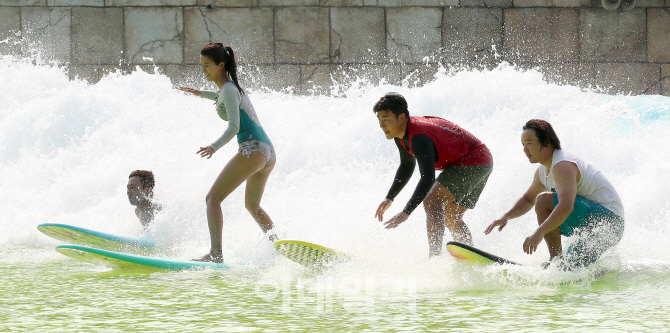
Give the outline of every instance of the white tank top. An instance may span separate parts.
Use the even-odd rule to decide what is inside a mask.
[[[556,149],[553,154],[552,159],[551,170],[547,171],[546,167],[540,164],[539,171],[540,181],[547,189],[556,191],[556,187],[553,176],[553,169],[556,164],[562,161],[569,161],[577,166],[580,174],[580,179],[577,185],[577,195],[595,203],[600,204],[620,217],[624,218],[624,209],[619,196],[613,186],[601,172],[591,165],[580,158],[562,149]]]

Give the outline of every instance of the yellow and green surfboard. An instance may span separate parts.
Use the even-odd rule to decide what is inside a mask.
[[[281,254],[287,258],[297,263],[307,267],[321,267],[335,261],[351,259],[347,255],[327,247],[299,240],[280,240],[275,242],[274,243],[274,248]]]
[[[493,263],[506,264],[510,264],[519,265],[518,263],[499,257],[476,248],[469,245],[458,242],[452,241],[447,243],[447,249],[450,254],[456,258],[459,259],[481,264],[489,264]]]

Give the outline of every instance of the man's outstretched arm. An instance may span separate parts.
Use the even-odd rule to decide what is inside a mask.
[[[383,215],[387,209],[391,206],[393,201],[408,182],[414,171],[416,163],[415,159],[400,143],[401,138],[395,138],[394,141],[396,144],[399,151],[400,159],[400,164],[398,168],[392,185],[386,197],[379,206],[376,212],[375,216],[381,223],[383,220]]]
[[[394,140],[396,144],[399,151],[400,159],[400,164],[398,168],[392,185],[386,197],[387,199],[394,200],[395,198],[409,181],[414,171],[416,163],[416,159],[405,150],[400,143],[399,138],[395,138]]]
[[[503,216],[496,220],[487,227],[484,234],[488,234],[497,226],[499,226],[499,232],[506,226],[508,220],[519,217],[527,213],[534,206],[537,195],[547,190],[541,182],[539,176],[539,167],[535,173],[532,183],[525,193],[517,200],[510,210],[506,212]]]
[[[403,210],[385,223],[384,224],[387,229],[394,228],[405,221],[416,207],[422,202],[430,191],[435,181],[435,163],[436,159],[435,150],[435,146],[431,138],[425,135],[415,135],[412,140],[412,149],[421,173],[421,178],[412,196]]]
[[[421,178],[418,183],[412,196],[403,210],[407,215],[411,214],[426,197],[434,185],[435,179],[435,166],[436,160],[435,145],[432,139],[426,135],[421,134],[413,137],[412,144],[412,150],[416,158],[417,163],[419,167]]]

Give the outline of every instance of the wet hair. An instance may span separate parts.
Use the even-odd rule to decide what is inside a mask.
[[[153,188],[155,184],[155,180],[154,175],[152,171],[142,170],[135,170],[129,175],[129,179],[133,177],[139,177],[141,183],[143,187],[151,187]]]
[[[200,53],[203,56],[207,56],[217,65],[224,61],[224,68],[228,74],[239,91],[243,94],[244,92],[238,82],[237,73],[237,68],[233,50],[230,46],[225,46],[221,43],[210,43],[203,48]]]
[[[374,105],[373,110],[374,113],[377,113],[381,111],[390,111],[397,117],[404,113],[409,119],[409,114],[407,102],[403,96],[399,94],[394,92],[390,92],[381,97],[378,102]]]
[[[557,136],[550,123],[544,120],[536,119],[531,119],[523,126],[523,130],[532,129],[534,130],[536,135],[539,140],[542,147],[546,147],[550,144],[555,149],[561,149],[560,142]]]

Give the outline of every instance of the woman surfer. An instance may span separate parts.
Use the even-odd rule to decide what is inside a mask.
[[[208,159],[219,149],[236,136],[239,146],[238,152],[231,159],[219,174],[206,197],[207,213],[211,244],[210,252],[194,261],[223,262],[222,251],[222,231],[223,219],[221,205],[222,201],[246,180],[245,204],[246,208],[271,242],[277,239],[272,220],[260,206],[261,200],[267,180],[275,164],[276,158],[273,145],[261,126],[255,111],[247,95],[238,83],[236,63],[232,48],[219,43],[209,43],[200,52],[201,69],[208,81],[213,81],[219,88],[218,93],[185,87],[178,89],[205,98],[215,100],[218,115],[224,120],[228,122],[228,126],[221,137],[211,144],[200,148],[197,153]]]

